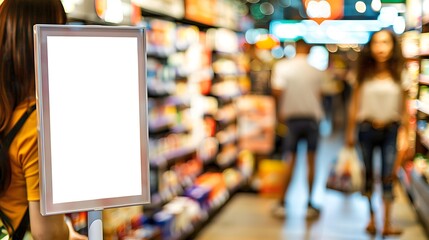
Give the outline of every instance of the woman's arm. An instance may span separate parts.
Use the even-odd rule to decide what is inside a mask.
[[[65,240],[69,239],[69,231],[67,226],[64,220],[64,215],[61,214],[57,215],[46,216],[42,216],[40,212],[40,201],[30,201],[29,204],[30,221],[31,229],[31,233],[32,237],[36,240],[40,239],[43,240]]]
[[[86,240],[89,238],[87,236],[79,234],[73,228],[71,222],[67,223],[64,215],[62,214],[47,216],[42,216],[40,212],[40,201],[29,201],[29,210],[31,230],[31,234],[34,240],[64,240]]]
[[[32,201],[29,203],[30,211],[30,216],[31,234],[34,240],[40,239],[47,240],[59,240],[63,239],[65,240],[69,239],[69,231],[65,222],[64,221],[64,215],[60,214],[59,215],[43,216],[40,213],[40,201]]]

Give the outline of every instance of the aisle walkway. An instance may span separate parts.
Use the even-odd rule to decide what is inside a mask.
[[[317,159],[318,171],[315,184],[315,201],[322,209],[321,217],[313,221],[307,221],[304,216],[307,199],[307,187],[306,183],[304,151],[303,146],[299,149],[296,173],[293,178],[287,198],[288,202],[288,218],[284,220],[277,219],[270,217],[270,210],[275,202],[274,199],[261,197],[256,194],[246,193],[237,194],[210,224],[200,232],[196,239],[201,240],[323,240],[377,240],[382,238],[379,234],[374,237],[365,233],[365,227],[369,217],[367,200],[357,193],[349,195],[326,189],[325,185],[330,165],[335,158],[336,154],[342,145],[343,137],[340,133],[322,139]],[[417,240],[429,240],[425,234],[423,227],[419,222],[415,212],[401,187],[396,186],[395,191],[398,196],[392,208],[393,225],[402,228],[405,232],[399,237],[391,237],[383,239]],[[379,227],[382,223],[382,212],[377,212]],[[375,202],[381,202],[379,191],[374,196]]]

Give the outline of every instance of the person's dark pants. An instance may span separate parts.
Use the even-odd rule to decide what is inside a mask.
[[[396,144],[399,125],[398,123],[392,123],[382,128],[376,128],[369,122],[364,122],[359,124],[359,129],[358,138],[362,154],[363,161],[365,166],[365,184],[364,195],[371,196],[374,186],[373,152],[376,147],[381,148],[381,175],[383,190],[383,198],[389,200],[393,200],[393,194],[392,190],[393,184],[393,170],[397,153],[397,146]]]
[[[294,118],[286,120],[286,125],[288,128],[288,132],[285,138],[285,148],[286,152],[296,153],[297,151],[298,142],[301,140],[305,140],[307,143],[307,152],[315,152],[317,148],[319,136],[319,124],[317,120],[312,118]]]

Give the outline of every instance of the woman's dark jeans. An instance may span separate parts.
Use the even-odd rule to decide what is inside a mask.
[[[399,124],[397,123],[392,123],[382,128],[376,128],[369,122],[363,122],[359,124],[358,140],[359,140],[363,160],[365,167],[365,182],[364,195],[371,196],[374,186],[374,180],[373,153],[375,148],[379,147],[381,151],[381,176],[383,191],[383,199],[389,200],[393,200],[393,194],[392,190],[393,184],[393,170],[397,154],[397,135]]]

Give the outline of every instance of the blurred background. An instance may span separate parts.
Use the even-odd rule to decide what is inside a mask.
[[[412,136],[405,140],[415,147],[415,151],[400,169],[398,191],[402,197],[394,209],[396,222],[406,230],[401,239],[427,239],[425,230],[429,230],[429,161],[427,157],[429,133],[428,127],[429,115],[429,0],[62,0],[70,23],[76,25],[141,26],[146,29],[147,73],[150,177],[151,205],[103,210],[104,238],[109,239],[344,239],[374,239],[378,237],[366,235],[363,229],[368,217],[365,203],[359,194],[348,195],[325,189],[330,167],[342,143],[348,99],[352,90],[354,67],[363,45],[367,43],[371,33],[387,27],[395,32],[401,41],[409,80],[409,107]],[[305,202],[304,167],[298,164],[298,173],[291,194],[300,195],[294,204],[297,208],[296,219],[285,222],[269,219],[269,206],[279,194],[282,152],[281,141],[288,129],[277,121],[275,101],[272,95],[270,79],[272,66],[277,60],[295,57],[295,41],[303,39],[312,46],[308,60],[318,69],[329,71],[332,77],[323,84],[326,93],[323,104],[327,116],[321,122],[320,135],[322,149],[318,155],[317,202],[327,210],[314,227],[302,220],[300,209]],[[69,213],[77,230],[86,235],[87,214],[82,213]]]

